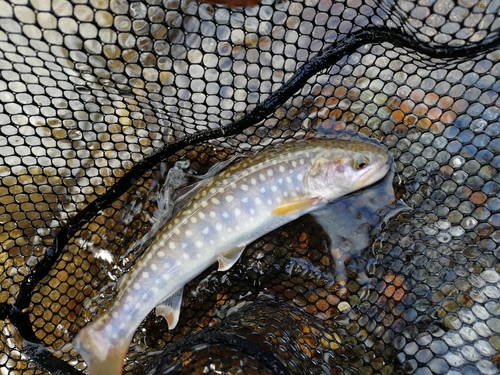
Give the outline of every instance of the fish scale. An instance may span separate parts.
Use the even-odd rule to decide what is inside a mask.
[[[120,286],[119,291],[110,309],[95,322],[82,329],[74,341],[74,345],[87,363],[90,375],[111,374],[120,374],[124,357],[134,333],[141,322],[153,308],[166,319],[170,329],[176,326],[179,317],[183,286],[218,260],[220,270],[227,270],[238,260],[246,245],[271,231],[344,195],[382,179],[389,169],[388,155],[384,149],[373,143],[353,140],[312,139],[278,146],[241,160],[218,174],[201,182],[191,199],[170,221],[160,232]]]

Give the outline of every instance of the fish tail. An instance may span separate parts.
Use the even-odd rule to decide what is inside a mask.
[[[106,335],[102,332],[95,330],[91,324],[81,330],[73,342],[73,345],[87,364],[87,370],[89,375],[122,375],[123,364],[124,358],[128,350],[130,340],[121,339],[119,348],[106,340]]]

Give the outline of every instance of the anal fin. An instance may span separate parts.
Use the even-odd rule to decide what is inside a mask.
[[[220,271],[225,271],[229,269],[237,262],[244,250],[246,246],[247,245],[242,245],[228,251],[220,254],[219,254],[217,258],[219,266],[218,269]]]
[[[181,288],[167,297],[166,299],[156,306],[155,310],[156,316],[162,316],[166,319],[169,329],[174,329],[179,321],[180,311],[182,302],[183,288]]]

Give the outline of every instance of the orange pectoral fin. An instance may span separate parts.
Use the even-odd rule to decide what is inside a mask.
[[[319,198],[308,198],[310,199],[305,199],[287,203],[285,203],[275,208],[272,212],[273,215],[278,216],[286,215],[294,212],[308,209],[313,206],[320,202],[322,200]]]

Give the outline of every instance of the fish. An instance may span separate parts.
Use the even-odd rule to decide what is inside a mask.
[[[156,306],[156,314],[164,316],[170,330],[177,325],[181,308],[183,287],[207,268],[218,262],[218,271],[226,271],[236,263],[247,245],[268,233],[345,195],[368,186],[382,179],[390,169],[390,161],[387,151],[380,145],[355,138],[350,140],[322,138],[315,138],[278,145],[239,160],[225,169],[199,183],[185,203],[158,232],[154,239],[131,270],[126,274],[109,309],[95,321],[82,328],[72,343],[86,363],[90,375],[118,375],[122,373],[123,362],[134,333],[148,313]]]

